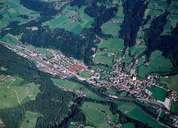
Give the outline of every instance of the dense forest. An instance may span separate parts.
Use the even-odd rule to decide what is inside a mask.
[[[20,106],[19,107],[2,110],[1,109],[0,114],[3,119],[8,126],[6,127],[18,127],[23,117],[24,112],[29,110],[31,111],[38,112],[43,114],[43,117],[40,117],[37,122],[37,127],[42,128],[40,127],[44,127],[58,125],[72,112],[72,106],[69,105],[72,101],[77,103],[78,101],[77,97],[74,93],[65,92],[57,87],[53,83],[48,75],[38,70],[35,65],[31,62],[15,54],[6,48],[1,46],[0,47],[0,52],[1,50],[0,59],[0,65],[6,67],[8,71],[2,71],[1,74],[10,75],[15,76],[13,75],[19,76],[28,81],[29,82],[35,82],[35,83],[40,85],[40,89],[41,93],[40,92],[37,96],[35,101],[30,101],[26,102]]]

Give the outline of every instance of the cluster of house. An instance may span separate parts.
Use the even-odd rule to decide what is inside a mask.
[[[28,49],[26,45],[20,44],[14,45],[2,44],[6,47],[10,49],[15,52],[19,55],[24,57],[30,60],[34,61],[39,70],[43,71],[44,72],[48,73],[55,76],[60,76],[58,77],[64,78],[77,75],[78,72],[86,71],[87,69],[87,67],[82,63],[71,57],[70,58],[65,56],[59,51],[54,50],[50,49],[47,51],[51,53],[51,57],[49,58],[39,53],[38,50],[32,47],[31,48],[30,50]]]

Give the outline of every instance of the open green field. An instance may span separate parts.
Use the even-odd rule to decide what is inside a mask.
[[[97,64],[103,64],[105,65],[112,66],[113,64],[114,55],[117,54],[121,54],[121,50],[122,51],[124,47],[124,43],[122,39],[116,38],[110,38],[106,40],[102,40],[102,42],[98,44],[98,49],[93,59],[95,60],[93,61]]]
[[[22,104],[22,103],[26,102],[30,100],[35,100],[37,94],[40,92],[39,87],[40,86],[33,84],[35,83],[29,83],[18,77],[16,77],[0,75],[0,101],[1,99],[0,105],[0,109],[2,109],[14,107]]]
[[[176,76],[168,76],[167,78],[165,77],[161,77],[159,82],[162,84],[166,84],[168,88],[172,89],[176,91],[178,94],[178,75],[174,75]]]
[[[152,96],[157,100],[164,101],[167,95],[167,91],[166,90],[159,87],[152,87],[148,89],[148,90],[152,92]]]
[[[142,78],[146,78],[144,77],[151,73],[158,73],[156,72],[161,73],[168,72],[172,70],[173,66],[170,60],[169,59],[164,57],[160,51],[157,51],[153,52],[150,58],[148,65],[143,65],[138,68],[138,76]]]
[[[156,128],[164,128],[164,126],[163,126],[158,122],[155,120],[149,115],[142,110],[142,108],[141,108],[135,104],[130,102],[131,103],[127,102],[119,102],[118,105],[118,110],[119,110],[125,114],[129,117],[133,119],[137,120],[144,123],[145,125],[146,123],[149,127]]]
[[[170,89],[171,89],[175,90],[178,94],[178,75],[173,75],[175,76],[162,77],[160,78],[159,83],[165,85]],[[178,108],[177,110],[178,106],[178,102],[174,102],[173,104],[172,102],[171,108],[171,112],[178,114]]]
[[[57,0],[39,0],[42,1],[46,2],[50,2],[59,1]]]
[[[13,21],[17,21],[21,23],[25,23],[30,20],[39,16],[39,14],[37,12],[30,10],[26,8],[21,5],[20,4],[20,0],[7,0],[3,3],[6,3],[2,6],[4,7],[0,12],[0,13],[3,17],[0,21],[0,28],[6,27],[9,23]],[[29,19],[25,19],[21,17],[20,16],[20,15],[24,15],[29,16]]]
[[[94,61],[96,64],[102,64],[110,66],[112,66],[113,62],[112,63],[113,59],[113,55],[105,51],[99,51],[95,54]]]
[[[85,7],[81,7],[80,9],[76,9],[75,7],[67,6],[62,12],[62,13],[58,15],[49,21],[46,22],[42,25],[48,26],[52,29],[59,28],[64,29],[68,31],[72,32],[76,34],[79,34],[82,30],[82,29],[91,27],[92,22],[93,24],[93,19],[86,14],[84,12]]]
[[[119,5],[118,2],[119,1],[115,1],[115,3],[117,3],[119,6],[118,6],[118,10],[116,16],[107,22],[102,25],[101,28],[103,33],[112,35],[114,37],[118,37],[118,33],[121,28],[120,27],[124,19],[124,17],[123,8],[121,4]]]
[[[152,9],[164,10],[167,6],[167,2],[163,0],[149,0],[151,1],[149,5],[149,8]]]
[[[86,118],[86,124],[90,126],[92,126],[96,128],[110,128],[110,127],[107,123],[107,118],[109,118],[113,119],[114,117],[114,116],[109,109],[109,107],[107,106],[96,103],[90,102],[84,102],[84,103],[81,107],[82,112],[85,114]]]
[[[175,102],[171,104],[171,112],[172,112],[177,115],[178,115],[178,108],[177,110],[178,106],[178,102]]]
[[[148,23],[144,25],[144,28],[149,28],[151,24],[151,23],[153,20],[155,18],[162,14],[167,7],[167,4],[165,0],[150,0],[150,1],[146,10],[145,11],[145,17],[144,15],[145,19],[147,16],[151,16],[150,22],[149,20]]]
[[[85,128],[95,128],[90,126],[89,126],[85,126]]]
[[[1,40],[8,43],[12,45],[14,45],[18,43],[18,41],[17,37],[14,36],[10,34],[8,34],[6,35],[0,39]]]
[[[132,47],[129,48],[131,49],[129,49],[131,53],[131,55],[136,57],[140,55],[145,51],[146,47],[144,44],[139,44],[141,45],[136,45]]]
[[[104,40],[100,43],[98,44],[98,48],[101,49],[105,49],[109,52],[113,53],[117,53],[118,52],[124,48],[124,43],[122,39],[116,38],[110,38],[106,40]]]
[[[87,71],[82,71],[84,72],[79,72],[79,76],[83,77],[84,78],[90,78],[91,74],[91,72]]]
[[[104,33],[106,34],[110,34],[116,37],[118,34],[118,29],[120,29],[120,25],[116,23],[113,23],[111,19],[110,21],[109,21],[102,25],[102,28],[101,28]]]
[[[177,10],[178,5],[178,1],[174,0],[173,0],[168,9],[170,13],[168,17],[167,18],[168,21],[167,22],[164,28],[164,30],[163,34],[167,34],[171,33],[171,29],[176,27],[178,16],[178,8]]]
[[[152,18],[157,16],[161,14],[164,9],[167,8],[167,4],[166,1],[162,0],[150,0],[150,1],[148,5],[148,10],[150,11],[147,12],[149,16],[150,14],[152,17]]]
[[[98,100],[104,100],[102,98],[98,96],[90,90],[89,89],[85,87],[86,86],[79,83],[67,80],[60,79],[56,79],[52,78],[52,80],[56,86],[58,86],[60,88],[68,89],[72,91],[76,91],[79,90],[83,91],[86,95],[87,97]]]
[[[178,5],[178,1],[176,0],[172,0],[172,2],[169,8],[169,10],[173,13],[178,14],[178,8],[177,10]]]
[[[170,14],[167,19],[168,19],[168,20],[164,28],[164,30],[162,34],[162,35],[171,33],[171,29],[176,27],[178,16],[178,14]]]
[[[127,124],[123,124],[121,128],[135,128],[134,124],[130,123],[125,123]]]
[[[20,126],[20,128],[35,128],[37,120],[37,118],[41,116],[41,114],[35,113],[30,111],[26,111],[24,117],[24,118]]]

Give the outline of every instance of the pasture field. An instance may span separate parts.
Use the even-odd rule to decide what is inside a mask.
[[[162,101],[164,101],[167,95],[167,91],[159,87],[152,87],[149,89],[148,90],[152,92],[152,96],[156,99]]]
[[[130,123],[125,123],[127,124],[123,124],[121,128],[135,128],[134,124]]]
[[[122,39],[116,38],[110,38],[106,40],[104,40],[100,43],[98,44],[98,48],[101,49],[105,49],[109,52],[113,53],[117,53],[118,52],[124,48],[124,43]]]
[[[83,72],[79,72],[79,76],[83,77],[84,78],[90,78],[91,74],[89,71],[81,71]]]
[[[175,102],[171,104],[171,112],[175,113],[173,114],[178,114],[178,108],[177,110],[178,106],[178,102]]]
[[[103,51],[98,51],[95,55],[94,59],[94,63],[98,64],[102,64],[110,66],[112,66],[113,62],[112,63],[113,59],[113,55],[108,53],[109,52]]]
[[[110,66],[114,65],[113,64],[114,57],[117,53],[117,55],[121,55],[122,49],[123,51],[124,45],[123,40],[118,38],[110,38],[106,40],[102,40],[102,42],[98,44],[98,49],[93,59],[96,64],[102,64]]]
[[[110,127],[107,123],[107,119],[108,121],[107,117],[108,118],[113,119],[114,117],[114,116],[111,112],[108,106],[103,105],[101,104],[90,102],[84,102],[84,103],[81,108],[81,109],[85,115],[86,117],[86,124],[90,126],[92,126],[98,128],[110,128]]]
[[[56,16],[52,19],[44,23],[43,24],[43,25],[48,26],[49,26],[49,28],[53,29],[58,28],[65,29],[67,31],[74,32],[72,33],[78,34],[85,28],[89,28],[93,22],[93,18],[89,17],[84,11],[85,7],[81,7],[80,9],[75,9],[74,7],[68,6],[62,11],[62,13]]]
[[[1,38],[1,40],[10,44],[13,45],[17,44],[19,42],[17,38],[17,37],[14,36],[10,34],[9,34],[5,35],[5,36]]]
[[[167,4],[166,1],[160,0],[154,1],[156,0],[151,0],[148,5],[147,14],[152,15],[150,16],[154,17],[158,16],[163,13],[161,12],[166,8]]]
[[[37,118],[41,116],[41,114],[29,111],[26,111],[22,122],[20,126],[20,128],[35,128],[37,120]]]
[[[161,84],[166,84],[167,87],[174,90],[178,93],[178,75],[173,75],[175,76],[161,77],[159,81]]]
[[[84,92],[86,95],[86,97],[98,100],[103,100],[102,97],[97,96],[97,95],[87,88],[85,87],[86,86],[79,83],[67,80],[60,79],[56,79],[52,78],[52,80],[56,86],[60,87],[58,88],[62,88],[72,91],[79,91],[79,90]]]
[[[6,2],[4,2],[3,9],[1,9],[0,14],[2,14],[2,18],[3,17],[0,21],[0,28],[6,27],[10,22],[16,21],[20,23],[21,24],[28,22],[28,21],[37,17],[39,17],[39,13],[36,12],[28,9],[23,6],[20,4],[20,0],[6,0]],[[22,17],[21,17],[22,15],[30,17],[28,18],[30,19],[26,19]]]
[[[40,86],[33,84],[35,83],[30,83],[23,80],[22,78],[9,76],[0,75],[0,101],[1,99],[0,105],[0,109],[10,108],[15,107],[24,103],[30,100],[35,100],[37,94],[40,92],[39,87]]]
[[[162,77],[160,78],[159,83],[163,85],[167,85],[165,86],[169,88],[170,89],[171,89],[175,90],[178,94],[178,75],[173,75],[175,76]],[[173,102],[171,106],[171,112],[178,114],[178,108],[177,110],[178,106],[178,102]]]
[[[137,120],[144,123],[145,125],[146,123],[149,127],[160,128],[164,128],[164,126],[158,122],[154,120],[151,116],[143,111],[142,108],[141,108],[135,104],[130,102],[119,102],[118,105],[118,110],[119,110],[125,114],[129,117],[133,119]]]
[[[168,72],[172,70],[173,66],[170,60],[164,57],[160,51],[156,51],[152,53],[148,64],[146,65],[141,65],[138,69],[138,76],[142,78],[146,78],[144,77],[151,73],[161,73]]]
[[[109,34],[114,36],[114,37],[118,36],[118,29],[120,29],[120,24],[116,23],[112,23],[114,22],[111,20],[103,24],[101,28],[104,34]]]
[[[170,12],[177,14],[178,14],[178,11],[177,7],[178,5],[178,1],[176,0],[172,0],[172,3],[169,8]]]
[[[164,30],[162,34],[162,35],[165,34],[170,34],[171,33],[171,29],[176,27],[178,16],[178,11],[177,6],[178,8],[178,1],[172,1],[172,2],[169,7],[168,9],[170,12],[169,16],[167,18],[167,22],[164,28]]]
[[[113,36],[114,37],[118,37],[119,34],[118,33],[121,28],[122,27],[120,27],[124,19],[123,7],[122,6],[119,2],[118,4],[118,1],[115,1],[115,4],[116,2],[119,6],[118,5],[118,10],[116,16],[112,18],[112,19],[105,23],[101,26],[102,32],[105,34],[109,34]]]
[[[130,47],[131,56],[135,56],[136,57],[140,55],[145,51],[146,47],[144,44],[139,44],[141,45],[136,45],[132,47]]]

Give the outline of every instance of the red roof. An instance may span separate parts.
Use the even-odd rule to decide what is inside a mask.
[[[75,64],[73,65],[68,68],[69,72],[75,73],[79,71],[85,71],[87,69],[85,67],[79,64]]]

